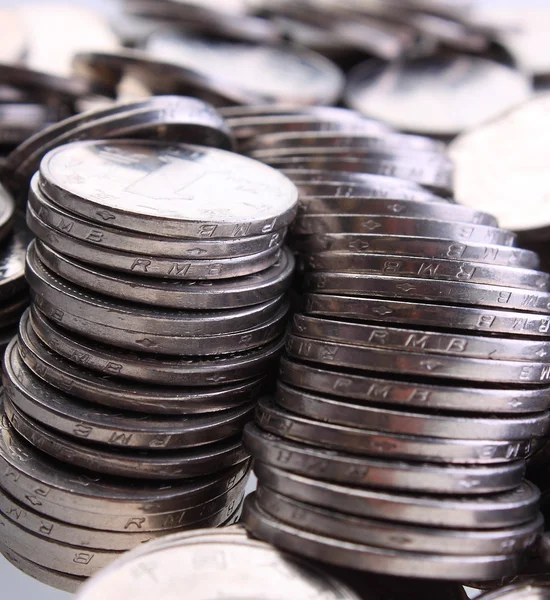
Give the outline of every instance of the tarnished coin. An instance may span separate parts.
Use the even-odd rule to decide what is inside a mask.
[[[431,219],[406,216],[336,214],[322,214],[300,215],[294,224],[292,230],[294,234],[299,235],[342,233],[367,234],[406,236],[449,240],[458,243],[475,243],[513,246],[515,239],[515,235],[509,231],[490,226],[478,224],[454,222],[442,219]]]
[[[327,573],[327,569],[294,557],[286,556],[269,545],[229,530],[191,532],[191,540],[177,539],[163,546],[153,542],[150,547],[144,545],[131,554],[126,555],[83,586],[78,595],[79,600],[114,600],[120,593],[139,600],[155,595],[168,597],[176,587],[190,586],[198,597],[260,597],[266,600],[277,600],[282,597],[312,600],[322,597],[327,600],[356,600],[357,596],[351,590]],[[158,577],[135,578],[136,569],[142,572],[150,572],[151,567]],[[216,560],[207,560],[215,555]]]
[[[240,43],[196,37],[188,34],[162,32],[151,37],[147,44],[147,50],[154,57],[177,64],[192,70],[208,80],[219,81],[230,90],[229,103],[257,103],[332,104],[340,97],[344,82],[342,73],[332,62],[313,51],[295,46],[272,46]]]
[[[485,466],[445,465],[433,463],[420,463],[363,456],[321,448],[292,441],[270,433],[251,423],[245,427],[243,441],[245,446],[255,460],[289,472],[321,480],[353,486],[424,493],[468,495],[499,492],[516,488],[520,485],[524,470],[524,461],[519,460]]]
[[[99,247],[161,257],[171,257],[178,260],[189,259],[238,257],[265,251],[280,244],[286,232],[284,229],[264,235],[240,238],[225,238],[221,240],[206,240],[179,239],[141,234],[86,220],[64,210],[49,200],[42,192],[38,184],[38,175],[32,179],[29,194],[29,206],[43,222],[53,229],[73,238]]]
[[[280,260],[271,267],[262,272],[240,278],[230,279],[223,281],[169,281],[141,276],[116,274],[111,271],[87,265],[64,256],[43,245],[38,249],[37,244],[29,247],[29,263],[39,270],[37,256],[49,270],[59,274],[63,278],[87,290],[126,301],[176,309],[209,311],[216,309],[228,309],[228,303],[239,311],[240,317],[251,312],[256,313],[254,319],[259,318],[257,311],[262,312],[266,308],[280,302],[281,296],[288,290],[294,269],[294,259],[292,253],[284,247]],[[225,310],[221,310],[217,316],[219,323],[226,322],[226,326],[231,325],[230,314]],[[129,317],[140,312],[136,304],[129,310],[123,310]],[[192,318],[187,325],[193,322],[203,330],[198,319]],[[248,320],[245,328],[251,325],[249,317],[244,317]]]
[[[41,340],[51,349],[76,364],[106,375],[115,375],[122,378],[163,385],[204,386],[237,382],[256,377],[261,373],[265,373],[277,360],[284,346],[284,339],[279,339],[257,349],[215,357],[200,357],[165,356],[159,357],[154,354],[138,354],[91,342],[63,331],[36,311],[33,315],[23,316],[20,325],[20,329],[32,328]]]
[[[502,440],[478,439],[466,441],[458,438],[439,438],[422,435],[410,435],[388,431],[377,431],[375,427],[371,429],[363,429],[302,417],[279,406],[264,397],[259,403],[256,412],[256,421],[259,426],[271,433],[299,442],[328,449],[369,456],[381,456],[397,459],[443,463],[470,464],[488,464],[510,460],[510,458],[523,458],[529,455],[532,449],[530,440]]]
[[[378,60],[369,60],[359,65],[350,73],[346,93],[346,101],[349,106],[368,116],[381,119],[401,130],[431,135],[450,136],[495,117],[529,98],[531,92],[529,80],[524,74],[509,67],[478,56],[462,54],[449,54],[416,59],[390,65]],[[474,97],[479,100],[472,103]]]
[[[541,314],[462,306],[453,306],[372,298],[366,298],[318,294],[307,294],[305,298],[304,311],[307,314],[369,322],[380,322],[440,328],[446,330],[483,332],[489,334],[503,334],[511,336],[531,336],[535,338],[547,338],[550,330],[550,318]]]
[[[296,210],[297,190],[286,177],[251,159],[216,149],[189,145],[136,142],[126,140],[115,142],[74,142],[47,153],[41,163],[39,184],[44,192],[58,204],[71,211],[94,221],[132,230],[172,237],[208,238],[239,237],[269,233],[286,226],[292,219]],[[72,165],[79,163],[79,172],[76,178]]]
[[[407,277],[394,277],[389,275],[334,273],[306,273],[303,279],[305,291],[328,294],[376,297],[426,301],[435,303],[454,304],[482,307],[491,307],[503,309],[534,312],[548,315],[550,308],[550,293],[532,290],[521,290],[516,288],[464,282],[426,279]]]
[[[140,414],[115,412],[96,406],[91,407],[71,396],[60,392],[55,388],[46,384],[32,373],[21,360],[16,344],[12,344],[4,362],[4,395],[14,406],[34,420],[65,435],[86,441],[103,443],[110,446],[124,448],[166,449],[191,447],[214,442],[237,435],[251,418],[252,404],[246,404],[232,409],[194,416],[179,416],[173,415],[169,417],[151,416],[146,420]]]
[[[77,366],[53,352],[39,340],[32,330],[20,331],[19,342],[19,350],[24,363],[36,376],[64,392],[86,401],[112,408],[151,414],[167,414],[171,415],[184,414],[208,413],[226,409],[244,404],[256,399],[262,388],[263,376],[259,375],[243,382],[227,385],[200,387],[189,387],[141,384],[138,387],[115,376],[108,376],[97,374],[86,368]]]
[[[303,360],[330,366],[387,373],[394,373],[455,380],[501,384],[507,383],[518,385],[542,385],[550,380],[550,364],[538,361],[498,360],[439,355],[435,356],[428,353],[365,347],[355,344],[322,341],[291,335],[287,339],[286,349],[290,356]]]
[[[510,266],[532,269],[536,269],[541,265],[537,253],[525,249],[507,246],[457,241],[422,237],[377,234],[376,232],[371,234],[328,233],[319,235],[311,235],[302,237],[294,236],[292,240],[292,247],[302,253],[313,254],[323,252],[344,253],[392,254],[398,256],[420,256],[426,259],[444,259]]]
[[[497,440],[517,440],[543,436],[548,428],[548,413],[535,413],[517,417],[489,418],[481,416],[460,417],[455,414],[448,415],[387,409],[379,406],[359,405],[339,399],[335,400],[327,396],[309,393],[279,382],[274,399],[277,405],[291,412],[306,418],[327,423],[383,432],[441,438]]]
[[[348,542],[371,545],[381,548],[445,555],[451,554],[468,556],[490,554],[513,554],[526,551],[533,546],[537,536],[543,527],[543,520],[540,514],[533,521],[510,528],[480,531],[454,529],[444,530],[426,527],[393,523],[381,520],[354,517],[341,512],[331,511],[288,498],[261,485],[255,495],[260,507],[272,516],[290,525],[309,532]]]
[[[379,325],[344,321],[341,317],[321,318],[295,313],[292,332],[297,336],[322,341],[338,342],[367,347],[374,347],[431,354],[500,360],[519,360],[545,362],[550,363],[550,342],[527,339],[515,339],[492,336],[462,335],[437,331],[433,329],[411,329],[403,327],[387,327]]]
[[[249,275],[263,271],[271,267],[280,259],[281,253],[280,244],[256,254],[238,257],[203,259],[187,259],[182,262],[173,258],[137,254],[118,250],[106,249],[71,237],[46,225],[29,206],[27,210],[27,222],[31,231],[41,240],[37,245],[41,248],[42,242],[58,252],[83,262],[126,274],[135,274],[167,280],[179,280],[194,281],[230,279]]]
[[[521,563],[521,554],[504,555],[500,554],[476,556],[430,554],[393,550],[345,541],[308,532],[300,528],[294,527],[271,517],[260,507],[256,495],[251,494],[245,502],[243,514],[244,522],[253,534],[285,550],[298,553],[313,559],[327,561],[338,566],[401,576],[416,577],[420,576],[441,579],[462,581],[475,572],[477,579],[491,579],[517,570]]]
[[[257,462],[255,466],[255,472],[261,485],[266,486],[287,497],[313,505],[353,515],[376,518],[385,520],[437,527],[485,530],[510,527],[531,521],[537,518],[538,513],[539,489],[527,480],[512,491],[471,497],[467,496],[417,495],[338,485],[291,473]]]

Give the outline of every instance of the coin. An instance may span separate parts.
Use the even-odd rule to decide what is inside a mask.
[[[292,240],[292,247],[302,253],[313,254],[320,252],[334,252],[380,254],[392,254],[398,256],[420,256],[426,259],[449,259],[517,267],[536,269],[540,266],[539,257],[535,252],[521,248],[491,244],[474,243],[433,238],[394,235],[372,234],[327,233],[319,235],[311,235],[303,237],[294,236]]]
[[[101,142],[74,142],[51,151],[41,162],[41,178],[39,184],[44,192],[57,203],[70,211],[98,222],[105,222],[113,226],[170,237],[216,238],[223,237],[240,237],[269,233],[286,226],[292,219],[296,209],[297,191],[288,179],[256,161],[220,150],[189,145],[174,145],[127,141]],[[71,166],[76,160],[80,165],[80,171],[76,178]],[[116,180],[108,176],[114,168],[117,174]]]
[[[26,285],[24,277],[24,269],[25,255],[29,237],[24,231],[17,230],[7,241],[0,250],[0,300],[7,302],[15,296],[20,295],[26,290]]]
[[[291,526],[313,533],[348,542],[371,545],[376,547],[443,555],[458,555],[513,554],[527,551],[534,543],[543,526],[542,514],[532,521],[512,528],[480,531],[458,530],[445,530],[407,525],[400,525],[386,521],[355,517],[343,513],[320,508],[288,498],[261,485],[254,494],[259,506],[273,517]]]
[[[294,474],[256,462],[255,469],[260,485],[265,486],[287,497],[313,505],[354,515],[419,525],[448,528],[487,530],[509,527],[522,524],[537,518],[537,505],[540,494],[537,488],[526,480],[516,490],[486,495],[468,496],[417,495],[339,485]]]
[[[233,307],[252,307],[244,311],[240,311],[241,316],[255,312],[254,323],[258,312],[280,302],[281,296],[288,288],[294,269],[294,259],[290,250],[284,249],[279,262],[262,272],[244,277],[220,281],[166,281],[134,275],[122,275],[75,261],[42,245],[39,257],[46,267],[87,290],[133,303],[140,303],[163,307],[188,310],[201,310],[228,309],[228,297]],[[39,271],[39,263],[36,257],[38,250],[36,245],[29,248],[29,264],[33,263],[32,270]],[[219,321],[226,319],[229,325],[231,316],[225,310],[217,316]],[[139,314],[137,306],[128,315]],[[109,300],[114,307],[114,301]],[[61,279],[61,286],[65,284]]]
[[[495,117],[529,98],[531,90],[528,78],[522,73],[499,63],[476,56],[449,53],[448,55],[432,56],[389,65],[373,59],[360,64],[349,74],[345,102],[351,107],[368,116],[380,119],[401,130],[430,135],[451,136]],[[479,98],[478,102],[471,102],[472,97]]]
[[[152,36],[147,43],[147,50],[153,57],[168,61],[192,70],[209,80],[221,80],[231,91],[226,98],[231,103],[255,103],[275,102],[302,104],[332,104],[338,99],[343,87],[343,75],[332,62],[312,51],[294,46],[274,46],[249,44],[202,38],[189,34],[161,32]]]
[[[444,198],[435,195],[420,187],[403,180],[401,185],[401,180],[384,176],[371,175],[371,179],[367,179],[370,174],[363,174],[362,182],[357,181],[346,183],[326,181],[309,182],[306,176],[300,177],[298,170],[295,175],[292,171],[288,173],[289,178],[295,178],[294,182],[300,193],[300,199],[308,201],[310,197],[323,199],[327,197],[332,198],[350,198],[355,196],[362,198],[384,198],[402,200],[411,200],[429,202],[447,202]]]
[[[422,435],[409,435],[393,431],[378,431],[374,428],[363,429],[302,417],[285,409],[266,399],[262,398],[257,406],[256,421],[259,426],[271,433],[296,441],[328,449],[370,456],[383,456],[389,458],[444,463],[469,464],[487,464],[509,460],[513,458],[525,458],[531,451],[531,440],[513,440],[468,439],[468,443],[458,438],[439,438]]]
[[[430,554],[391,550],[360,544],[342,541],[312,533],[291,526],[269,516],[260,506],[254,493],[244,503],[244,522],[253,533],[288,551],[297,552],[315,560],[323,559],[339,566],[402,576],[416,577],[421,576],[462,581],[474,572],[478,579],[490,579],[517,569],[521,561],[520,554],[476,556]]]
[[[436,331],[432,329],[409,329],[343,321],[339,315],[330,319],[307,316],[295,313],[292,331],[295,335],[320,341],[326,341],[387,349],[395,349],[400,351],[423,352],[430,354],[500,360],[518,360],[550,362],[550,343],[545,341],[504,338],[474,335],[461,335]]]
[[[536,576],[530,576],[525,582],[515,583],[501,587],[497,589],[483,593],[479,597],[485,600],[546,600],[550,595],[550,591],[546,580]]]
[[[19,357],[16,345],[12,345],[6,355],[4,377],[4,394],[12,405],[34,420],[63,434],[86,441],[103,443],[113,447],[128,448],[163,449],[193,447],[231,437],[240,433],[244,424],[251,419],[252,404],[246,404],[236,408],[193,417],[186,416],[150,417],[146,420],[134,413],[122,413],[96,407],[91,407],[48,385],[32,374]]]
[[[520,336],[547,337],[550,326],[550,319],[541,314],[500,310],[485,308],[469,307],[380,299],[317,294],[306,294],[304,300],[304,313],[310,314],[369,322],[395,323],[439,328],[457,331],[461,330]]]
[[[358,487],[426,493],[470,495],[499,492],[516,488],[520,485],[524,470],[524,462],[520,460],[484,466],[471,466],[430,463],[419,463],[358,455],[321,448],[290,440],[270,433],[251,423],[245,427],[243,443],[256,461],[300,475],[326,481]]]

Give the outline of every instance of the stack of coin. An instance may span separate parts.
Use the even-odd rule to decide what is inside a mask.
[[[360,173],[363,181],[347,187],[333,174],[320,181],[302,183],[299,214],[293,226],[292,243],[301,256],[305,294],[302,313],[295,316],[275,396],[258,403],[256,425],[245,428],[245,444],[255,459],[259,490],[245,505],[245,522],[254,534],[287,550],[342,566],[383,573],[457,580],[491,580],[519,569],[525,551],[542,527],[537,487],[522,481],[526,460],[548,429],[550,363],[549,274],[537,270],[538,258],[533,252],[514,247],[515,234],[498,228],[494,216],[434,197],[413,196],[419,192],[391,179]],[[420,138],[391,134],[388,139],[416,140]]]
[[[13,430],[8,433],[26,448],[29,443],[39,465],[48,465],[50,475],[69,482],[72,467],[122,486],[116,509],[126,515],[137,513],[136,520],[122,519],[111,525],[96,504],[85,511],[97,513],[95,520],[72,514],[44,512],[41,505],[26,502],[15,482],[2,481],[3,490],[39,514],[59,519],[72,533],[75,526],[117,532],[191,527],[197,519],[217,526],[242,496],[248,457],[240,438],[283,347],[288,301],[285,294],[293,274],[293,255],[283,247],[284,233],[296,210],[297,189],[286,177],[258,162],[236,154],[202,146],[124,140],[71,143],[52,150],[44,158],[31,186],[27,220],[36,238],[27,252],[27,275],[33,307],[20,321],[19,336],[8,348],[4,363],[5,411]],[[80,552],[84,536],[59,539],[46,555],[38,551],[48,541],[3,511],[12,535],[3,541],[12,551],[46,568],[86,577],[121,550],[143,542],[143,535],[110,546],[110,535],[91,536],[85,548],[92,549],[96,560],[72,561],[70,552]],[[133,508],[131,490],[165,489],[158,480],[182,487],[182,498],[170,495],[168,505],[156,508],[145,502]],[[151,514],[181,511],[181,519],[171,516],[147,525]],[[68,485],[56,506],[77,502]],[[207,490],[191,505],[188,495],[198,487]],[[220,481],[233,492],[221,498]]]

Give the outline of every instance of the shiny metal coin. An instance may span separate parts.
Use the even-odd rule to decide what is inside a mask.
[[[320,341],[327,341],[372,348],[393,349],[401,351],[421,352],[429,354],[499,360],[550,362],[550,342],[526,339],[517,339],[489,336],[462,335],[422,329],[407,329],[403,327],[386,327],[378,325],[343,321],[339,316],[330,319],[307,316],[295,313],[292,331],[295,335]]]
[[[29,206],[27,210],[27,224],[40,241],[37,245],[42,245],[42,241],[56,251],[88,264],[96,265],[107,269],[128,274],[136,274],[168,280],[196,281],[229,279],[249,275],[266,270],[280,260],[281,250],[279,244],[259,253],[247,256],[198,260],[188,259],[181,261],[176,259],[131,253],[109,249],[105,249],[89,243],[80,241],[55,230],[44,223]]]
[[[24,364],[19,356],[16,344],[12,344],[4,362],[4,394],[11,404],[37,422],[64,435],[85,441],[96,442],[119,448],[141,448],[155,450],[192,447],[219,441],[239,434],[252,415],[252,405],[248,404],[228,410],[203,415],[179,417],[172,415],[168,417],[149,416],[147,420],[137,413],[121,413],[85,404],[47,384],[34,375]]]
[[[409,577],[420,577],[462,581],[475,572],[477,579],[491,579],[517,570],[521,563],[520,554],[475,556],[431,554],[392,550],[340,540],[308,532],[289,525],[271,517],[261,508],[255,495],[251,495],[246,500],[243,513],[244,521],[248,529],[255,535],[283,549],[317,560],[321,559],[335,565],[343,567]]]
[[[274,366],[284,346],[284,339],[279,339],[257,349],[215,357],[197,357],[165,356],[159,357],[154,354],[137,354],[98,344],[79,338],[60,329],[37,312],[31,315],[27,313],[21,318],[20,329],[32,328],[42,342],[55,352],[76,364],[106,375],[114,375],[126,379],[163,385],[204,386],[243,381],[265,373]]]
[[[530,577],[527,581],[512,584],[501,587],[495,590],[489,591],[482,594],[478,597],[484,600],[547,600],[550,596],[550,587],[546,579],[535,575]]]
[[[313,51],[295,46],[272,46],[240,43],[202,38],[190,34],[161,32],[150,37],[147,44],[147,50],[153,57],[182,66],[195,72],[207,80],[218,81],[228,88],[227,103],[256,103],[333,104],[340,96],[344,82],[343,75],[335,64]]]
[[[179,260],[205,258],[220,258],[244,256],[268,250],[280,244],[286,233],[285,229],[265,235],[242,238],[225,238],[221,240],[204,240],[178,239],[140,234],[88,221],[64,210],[49,200],[42,192],[38,184],[38,175],[32,179],[29,194],[29,206],[46,225],[75,239],[99,247],[161,257],[172,257]]]
[[[331,106],[310,106],[297,104],[267,103],[268,104],[227,106],[219,108],[218,112],[224,119],[229,126],[239,123],[238,119],[259,118],[271,116],[299,116],[304,115],[317,117],[320,120],[347,123],[355,123],[360,122],[367,124],[378,125],[380,132],[390,132],[394,131],[391,127],[382,122],[367,118],[355,111],[344,108]]]
[[[293,234],[300,235],[340,233],[369,234],[405,236],[438,239],[444,239],[458,243],[475,243],[513,246],[515,239],[515,235],[509,231],[486,225],[455,222],[443,219],[432,219],[403,216],[336,214],[299,215],[292,227]],[[447,206],[442,207],[443,212]]]
[[[269,432],[291,440],[328,449],[376,457],[382,456],[394,459],[453,464],[488,464],[506,461],[512,458],[525,458],[532,450],[531,440],[504,440],[476,439],[440,438],[383,431],[373,429],[361,429],[357,426],[351,427],[299,416],[266,399],[261,399],[256,409],[256,421],[259,426]]]
[[[416,495],[338,485],[291,473],[256,462],[254,470],[260,484],[290,498],[327,509],[358,516],[434,527],[485,530],[516,526],[536,519],[538,514],[538,502],[540,495],[537,487],[525,480],[521,486],[511,491],[494,494],[475,496]]]
[[[433,202],[447,202],[447,200],[409,182],[405,181],[400,186],[400,180],[388,177],[373,175],[371,180],[367,180],[368,174],[364,174],[363,181],[352,181],[345,183],[326,181],[309,182],[305,177],[301,179],[298,171],[297,175],[289,172],[289,176],[295,178],[294,182],[299,191],[301,200],[308,201],[313,198],[323,200],[327,198],[380,198],[398,200]]]
[[[198,598],[216,597],[244,597],[277,600],[282,597],[312,600],[322,597],[328,600],[357,600],[357,596],[346,586],[327,573],[327,569],[294,557],[286,556],[267,544],[246,537],[241,533],[235,533],[232,527],[226,530],[189,532],[193,535],[190,540],[175,539],[174,543],[164,546],[153,543],[150,547],[142,546],[139,550],[125,556],[84,585],[78,595],[79,600],[114,600],[121,593],[137,600],[148,598],[152,595],[167,596],[174,591],[174,586],[181,587],[184,580],[192,591],[190,596]],[[148,573],[152,568],[157,577],[136,578],[136,569]],[[217,560],[203,560],[216,555]]]
[[[240,309],[240,313],[252,313],[262,312],[268,306],[280,303],[281,295],[288,290],[294,270],[294,261],[292,253],[287,249],[283,249],[280,261],[265,271],[245,277],[219,281],[166,281],[134,275],[122,275],[75,261],[42,245],[38,257],[48,269],[89,291],[112,297],[106,301],[115,305],[113,298],[119,298],[123,301],[177,309],[190,310]],[[235,325],[229,321],[230,315],[225,310],[221,310],[218,316],[220,321],[227,319],[227,326]],[[34,264],[38,270],[36,256],[38,250],[29,247],[29,265],[35,252]],[[130,310],[122,310],[130,315],[139,312],[138,304],[134,304]],[[242,327],[249,327],[255,320]],[[195,317],[194,322],[200,325]]]
[[[417,526],[396,524],[386,521],[355,517],[339,512],[324,509],[288,498],[261,485],[254,494],[259,506],[273,517],[291,526],[316,534],[343,541],[402,551],[425,552],[430,554],[475,556],[482,555],[514,554],[526,551],[533,546],[538,534],[543,530],[543,520],[540,514],[532,521],[512,528],[478,531],[452,529],[446,530]]]
[[[537,269],[540,265],[538,254],[532,251],[514,247],[490,244],[485,244],[432,238],[394,235],[370,234],[327,233],[319,235],[312,235],[301,237],[293,236],[292,247],[302,253],[313,254],[322,252],[341,253],[391,254],[399,256],[420,256],[426,259],[443,259],[484,263],[490,265],[512,266],[531,269]]]
[[[12,198],[5,188],[0,183],[0,241],[4,240],[11,232],[13,227],[14,219],[15,206]]]
[[[451,136],[495,117],[523,101],[527,100],[531,92],[529,79],[521,72],[481,57],[463,54],[450,54],[417,59],[391,65],[378,60],[369,60],[357,66],[349,75],[346,93],[346,101],[349,106],[368,116],[380,119],[401,130],[430,135]],[[479,101],[472,103],[472,97],[477,97]]]
[[[334,213],[343,215],[347,213],[353,215],[384,215],[442,220],[485,225],[494,227],[498,226],[496,218],[487,213],[466,209],[462,206],[445,202],[432,202],[408,200],[402,201],[391,199],[378,199],[359,196],[349,197],[305,197],[301,196],[297,221],[299,228],[301,219],[305,215],[322,215]]]
[[[286,348],[290,357],[330,366],[386,373],[394,373],[472,382],[482,382],[498,384],[533,385],[542,385],[550,380],[550,364],[537,361],[522,361],[482,359],[440,355],[435,356],[428,353],[365,347],[357,345],[314,340],[290,334],[287,340]]]
[[[227,409],[247,403],[257,398],[263,385],[263,375],[236,384],[204,387],[158,386],[140,384],[138,387],[115,376],[103,376],[85,368],[77,366],[48,349],[30,329],[26,331],[21,330],[18,340],[19,351],[26,366],[39,378],[66,393],[89,402],[113,408],[149,414],[197,414],[208,413]]]
[[[438,303],[483,307],[491,307],[525,312],[526,310],[547,315],[550,308],[550,293],[532,290],[521,290],[516,288],[455,281],[434,280],[406,277],[395,277],[388,275],[337,273],[310,273],[304,275],[304,290],[311,292],[342,295],[380,297],[392,299],[417,300]]]
[[[485,308],[454,306],[372,298],[366,298],[317,294],[307,294],[305,297],[304,312],[311,315],[368,322],[377,322],[413,325],[440,329],[448,331],[470,331],[519,337],[547,338],[550,328],[550,318],[541,314],[500,310]]]
[[[270,433],[251,423],[245,427],[243,441],[245,446],[255,460],[261,463],[300,475],[326,481],[359,487],[404,491],[412,491],[422,493],[470,495],[499,492],[516,488],[520,485],[524,470],[524,461],[518,460],[486,466],[447,465],[398,461],[389,459],[360,456],[348,453],[325,449],[292,441]]]
[[[296,210],[297,192],[294,186],[286,177],[251,159],[217,149],[180,144],[166,144],[123,140],[115,142],[75,142],[51,151],[41,162],[39,185],[44,193],[64,208],[94,221],[132,230],[171,237],[214,238],[227,237],[243,237],[268,233],[285,227],[292,219]],[[76,178],[71,165],[79,161],[80,169]],[[116,171],[116,179],[111,178],[112,170]]]

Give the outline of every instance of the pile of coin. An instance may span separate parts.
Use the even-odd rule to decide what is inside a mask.
[[[283,164],[301,192],[298,216],[293,224],[291,243],[300,256],[304,297],[302,312],[295,315],[274,398],[260,400],[255,423],[245,428],[245,444],[253,456],[260,489],[245,503],[244,522],[254,534],[284,549],[341,566],[389,574],[465,581],[495,579],[519,570],[525,552],[543,526],[537,507],[539,489],[524,480],[525,459],[539,444],[549,425],[550,336],[550,276],[538,270],[538,255],[514,246],[515,234],[498,228],[494,216],[447,201],[413,183],[361,172],[320,171],[336,146],[336,135],[308,131],[308,152],[314,153],[318,138],[332,138],[302,170]],[[387,142],[421,164],[424,155],[441,156],[440,165],[448,160],[438,143],[425,138],[382,133],[353,135],[353,146],[378,160],[377,149]],[[274,149],[293,155],[301,152],[298,134],[260,132],[246,142],[254,156],[263,158]]]
[[[3,546],[41,567],[78,577],[89,576],[123,551],[170,530],[220,524],[230,517],[243,495],[249,460],[241,440],[243,425],[251,419],[256,400],[269,381],[284,342],[289,287],[295,261],[283,244],[285,232],[296,211],[297,189],[286,177],[257,161],[222,150],[201,146],[125,140],[69,143],[47,153],[31,183],[27,221],[37,238],[28,248],[26,270],[33,305],[20,321],[19,336],[9,345],[4,362],[4,408],[10,428],[5,429],[0,455],[14,477],[2,477],[2,501],[18,503],[33,519],[3,509]],[[55,520],[52,532],[31,526],[46,518]],[[43,493],[45,502],[33,500]]]

